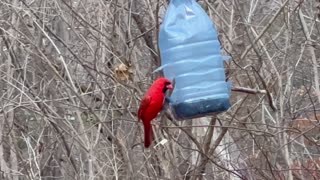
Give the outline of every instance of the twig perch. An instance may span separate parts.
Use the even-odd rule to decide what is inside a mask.
[[[237,92],[241,92],[251,94],[265,94],[268,92],[265,90],[254,89],[243,87],[234,87],[230,90]]]

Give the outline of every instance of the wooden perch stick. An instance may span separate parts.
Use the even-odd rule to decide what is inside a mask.
[[[260,90],[248,88],[242,87],[232,87],[231,90],[237,92],[241,92],[251,94],[265,94],[267,95],[270,107],[275,111],[277,110],[277,109],[273,101],[272,94],[270,93],[266,90]]]
[[[262,90],[254,89],[243,87],[232,87],[231,91],[232,90],[233,91],[246,93],[253,94],[258,94],[258,93],[262,94],[266,94],[267,93],[266,90]]]

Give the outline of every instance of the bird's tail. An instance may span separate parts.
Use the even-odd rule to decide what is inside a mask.
[[[144,144],[145,148],[147,148],[151,145],[153,138],[153,133],[152,129],[151,122],[145,122],[144,125]]]

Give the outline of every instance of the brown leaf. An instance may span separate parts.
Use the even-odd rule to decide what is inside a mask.
[[[115,74],[116,78],[122,81],[128,80],[132,80],[133,72],[131,68],[132,67],[129,67],[126,65],[122,63],[117,67],[116,66],[114,73],[115,71]]]

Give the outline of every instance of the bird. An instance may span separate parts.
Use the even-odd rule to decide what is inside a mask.
[[[145,148],[147,148],[151,145],[153,138],[153,133],[151,125],[151,121],[156,118],[158,114],[162,109],[164,104],[165,98],[165,94],[167,90],[172,90],[173,86],[171,82],[167,79],[162,77],[155,80],[148,90],[144,95],[141,101],[140,106],[138,112],[138,120],[142,120],[144,128],[144,144]]]

